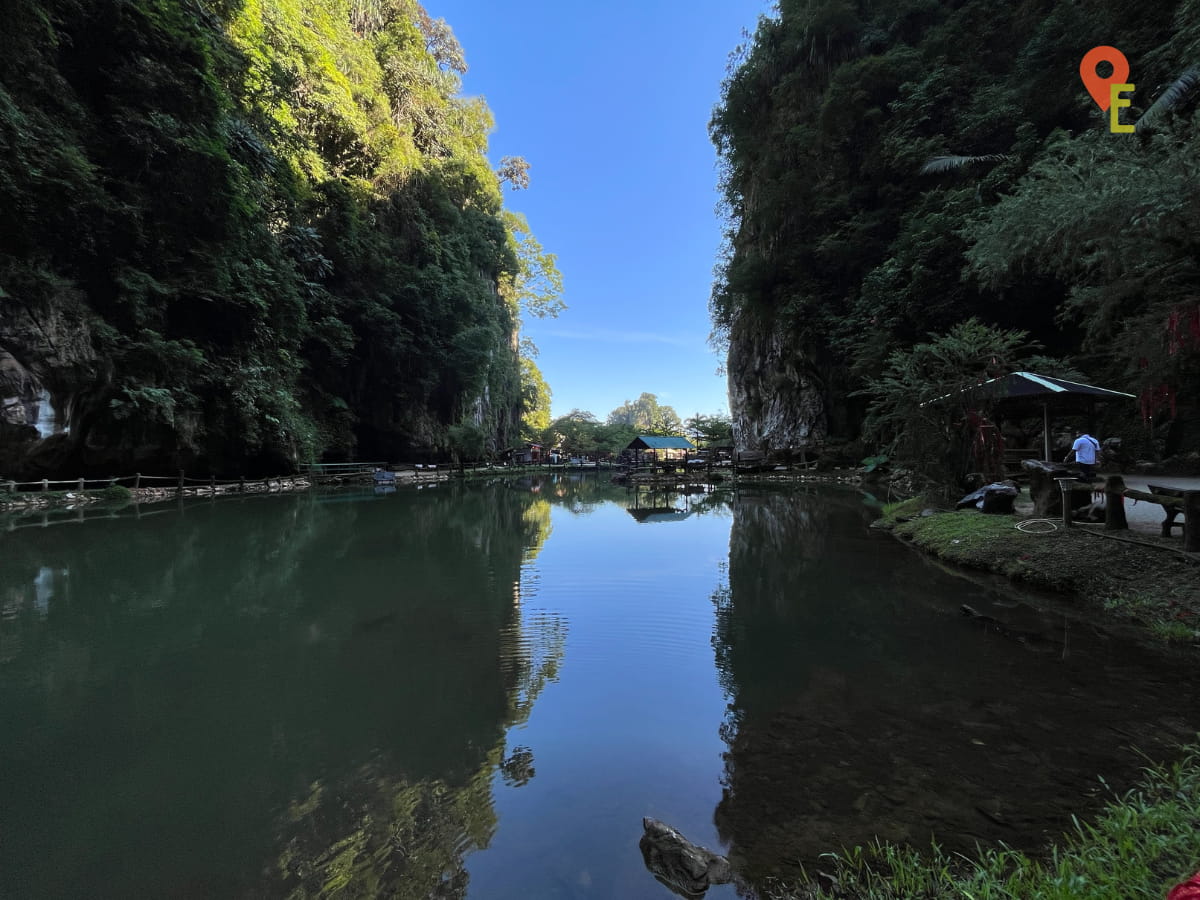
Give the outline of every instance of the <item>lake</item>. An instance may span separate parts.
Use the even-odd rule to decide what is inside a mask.
[[[821,852],[883,838],[968,851],[980,840],[1035,850],[1106,796],[1131,785],[1142,765],[1196,735],[1197,686],[1189,662],[1094,627],[1063,604],[944,571],[868,524],[876,514],[865,495],[852,489],[749,487],[689,494],[630,492],[592,473],[432,484],[380,494],[369,488],[29,515],[0,520],[0,896],[128,897],[671,898],[646,870],[638,846],[643,815],[656,817],[730,858],[753,881],[814,867]],[[1005,624],[963,617],[963,603]],[[736,897],[732,884],[706,896]]]

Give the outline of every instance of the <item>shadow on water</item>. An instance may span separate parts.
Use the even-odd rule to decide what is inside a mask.
[[[512,785],[534,778],[534,747],[505,748],[507,730],[525,719],[564,651],[564,623],[549,617],[526,621],[519,604],[520,568],[544,541],[548,519],[533,494],[446,488],[355,503],[329,503],[320,495],[276,497],[267,502],[221,502],[139,519],[132,513],[82,528],[37,528],[7,533],[0,563],[0,762],[7,788],[0,812],[0,894],[79,896],[216,896],[351,893],[415,898],[466,896],[465,853],[487,844],[496,824],[491,794],[496,769]]]
[[[1070,827],[1069,814],[1094,812],[1102,803],[1100,775],[1115,789],[1127,788],[1144,762],[1132,747],[1162,759],[1195,734],[1196,686],[1183,665],[1107,636],[1101,630],[927,565],[889,538],[867,532],[864,510],[820,492],[804,494],[743,490],[735,506],[727,583],[716,590],[714,648],[730,707],[721,733],[726,742],[724,793],[714,818],[737,866],[753,878],[796,874],[799,863],[814,871],[820,853],[882,839],[968,852],[981,840],[1035,851]],[[982,613],[982,619],[961,616],[963,602]],[[990,619],[1017,624],[998,628]]]

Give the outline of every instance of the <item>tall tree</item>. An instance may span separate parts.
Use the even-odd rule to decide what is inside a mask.
[[[636,401],[627,401],[609,413],[607,420],[608,424],[630,425],[644,433],[651,434],[678,435],[682,433],[683,424],[673,407],[660,405],[657,397],[654,393],[643,392]]]
[[[550,424],[551,391],[540,370],[531,359],[524,357],[521,360],[521,397],[522,405],[521,428],[523,440],[537,440]]]

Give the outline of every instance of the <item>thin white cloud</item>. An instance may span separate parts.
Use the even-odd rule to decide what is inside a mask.
[[[551,329],[544,332],[549,337],[619,343],[657,343],[685,347],[699,347],[704,346],[703,340],[674,335],[645,332],[608,329],[593,329],[585,331],[565,329]]]

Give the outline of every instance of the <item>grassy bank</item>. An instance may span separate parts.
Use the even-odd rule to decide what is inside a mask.
[[[1016,528],[1023,516],[987,515],[971,510],[922,515],[923,502],[917,498],[886,507],[880,524],[931,555],[951,563],[1000,574],[1027,585],[1069,596],[1100,615],[1145,627],[1163,639],[1200,644],[1200,560],[1192,560],[1175,551],[1179,543],[1137,534],[1135,544],[1103,536],[1096,527],[1080,527],[1032,534]]]
[[[765,893],[771,900],[850,900],[940,900],[947,897],[975,900],[1025,900],[1030,897],[1045,900],[1131,900],[1136,897],[1159,900],[1200,866],[1200,747],[1192,746],[1177,764],[1147,768],[1140,786],[1112,800],[1093,824],[1074,821],[1074,829],[1039,860],[1006,848],[981,849],[972,857],[946,854],[936,847],[926,854],[888,844],[876,844],[828,856],[821,875],[810,884]]]

